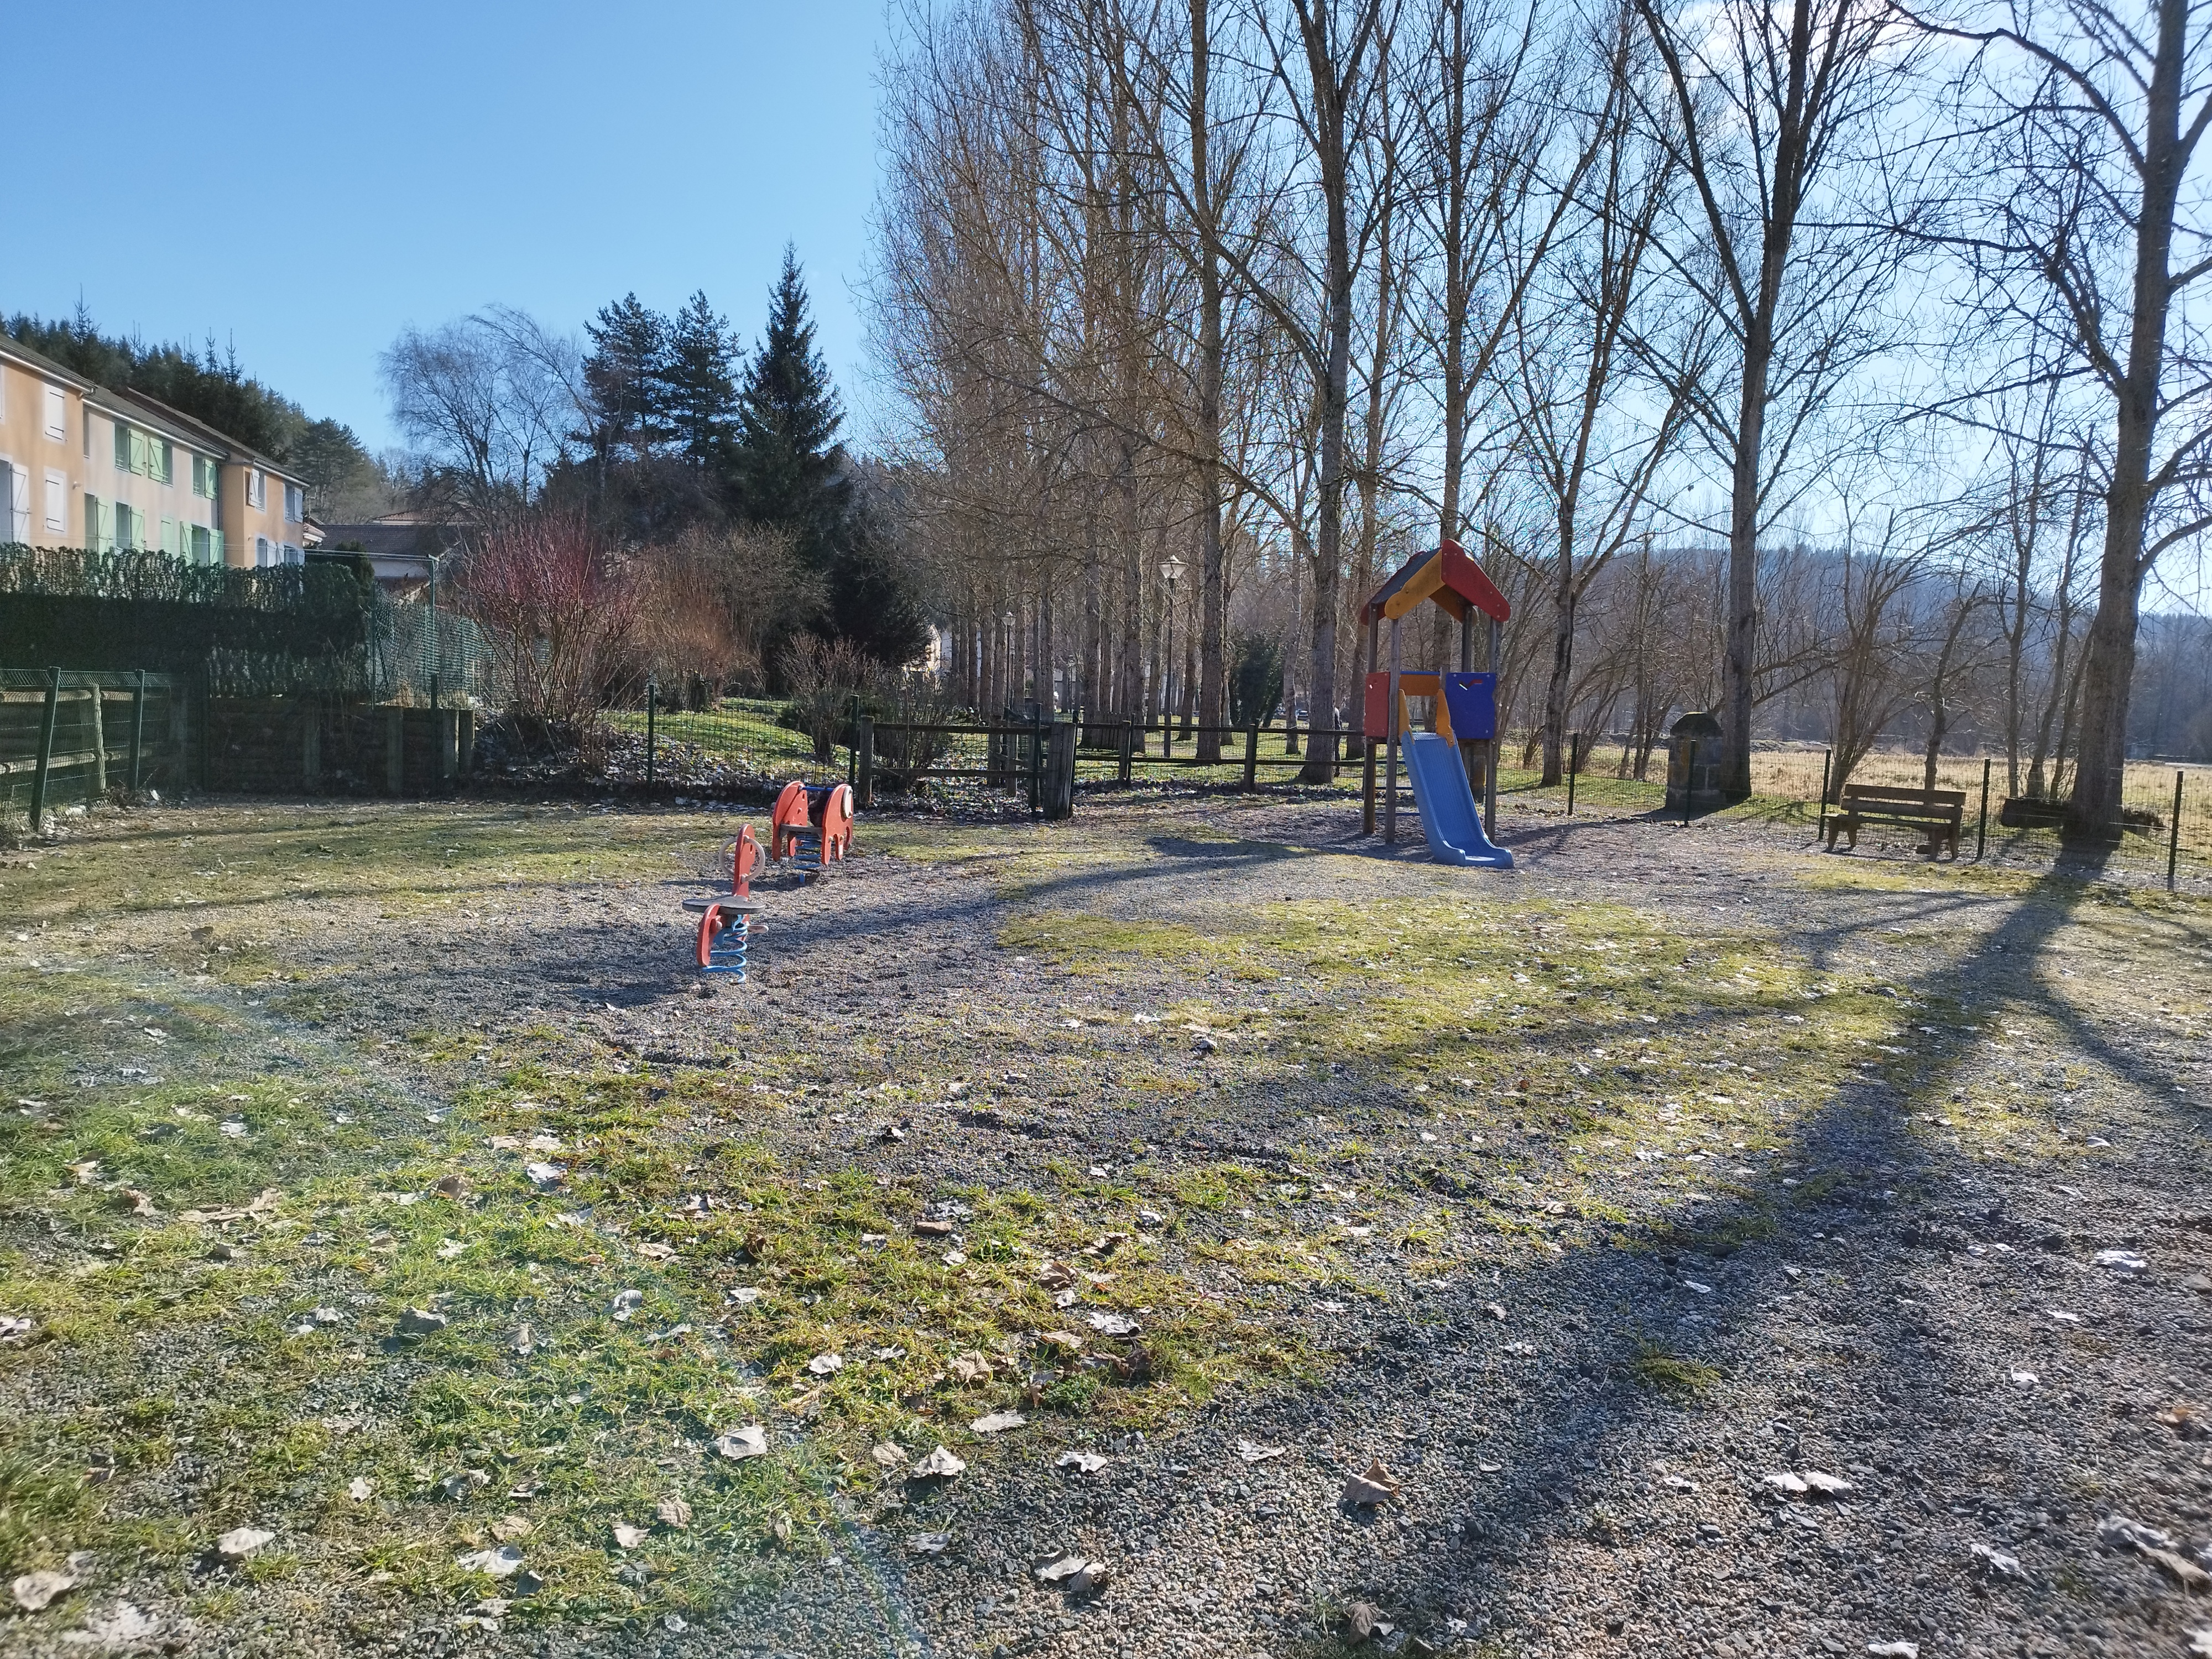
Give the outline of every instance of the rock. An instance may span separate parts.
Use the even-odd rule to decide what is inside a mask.
[[[715,1451],[723,1458],[732,1461],[741,1461],[766,1455],[769,1449],[763,1425],[754,1425],[744,1426],[717,1437],[714,1443]]]
[[[230,1560],[244,1560],[273,1540],[274,1534],[270,1532],[250,1527],[241,1527],[226,1533],[216,1540],[216,1550],[222,1558]]]
[[[1357,1506],[1376,1505],[1396,1497],[1401,1486],[1378,1458],[1373,1458],[1366,1473],[1348,1479],[1340,1495],[1340,1502]]]
[[[1865,1650],[1874,1659],[1918,1659],[1919,1648],[1916,1643],[1905,1640],[1896,1640],[1891,1642],[1869,1644]]]
[[[2194,1656],[2199,1656],[2201,1659],[2212,1659],[2212,1626],[2193,1631],[2190,1636],[2188,1651]]]
[[[2021,1369],[2014,1369],[2008,1372],[2008,1381],[2015,1387],[2025,1389],[2033,1389],[2039,1385],[2039,1377],[2036,1373]]]
[[[2026,1581],[2027,1575],[2018,1558],[2000,1552],[1989,1546],[1976,1543],[1970,1546],[1970,1553],[1990,1577]]]
[[[511,1543],[456,1557],[455,1565],[465,1571],[482,1572],[496,1578],[508,1577],[520,1571],[525,1556],[520,1548]]]
[[[404,1310],[397,1322],[396,1330],[400,1335],[425,1335],[444,1330],[449,1323],[448,1317],[444,1314],[424,1309],[410,1307]]]
[[[1787,1471],[1776,1471],[1761,1477],[1761,1483],[1771,1489],[1791,1496],[1805,1496],[1810,1490],[1808,1484],[1796,1474]]]
[[[88,1617],[83,1632],[66,1634],[63,1639],[72,1643],[80,1640],[88,1644],[111,1650],[127,1650],[149,1644],[160,1632],[160,1622],[128,1601],[119,1602],[111,1613]]]
[[[1814,1495],[1829,1498],[1838,1498],[1854,1492],[1856,1488],[1852,1482],[1821,1471],[1810,1469],[1801,1472],[1803,1485]]]
[[[924,1532],[909,1535],[906,1546],[909,1553],[918,1556],[935,1556],[944,1553],[951,1542],[951,1534],[940,1532]]]
[[[993,1434],[1025,1426],[1028,1419],[1019,1412],[1005,1411],[988,1414],[974,1420],[970,1425],[973,1431],[979,1434]]]
[[[919,1477],[948,1480],[957,1477],[964,1472],[966,1464],[940,1444],[924,1460],[915,1467],[914,1474]]]
[[[14,1600],[23,1611],[30,1613],[40,1612],[59,1597],[76,1587],[76,1579],[65,1573],[51,1570],[40,1570],[15,1577],[10,1586]]]

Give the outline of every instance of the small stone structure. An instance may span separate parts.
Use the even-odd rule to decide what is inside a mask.
[[[1682,715],[1670,729],[1665,806],[1668,811],[1689,811],[1717,807],[1725,803],[1721,787],[1723,738],[1722,726],[1711,714],[1694,711]]]

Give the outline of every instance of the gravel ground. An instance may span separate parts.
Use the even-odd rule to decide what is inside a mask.
[[[773,1654],[1287,1655],[1451,1650],[1501,1655],[2148,1655],[2212,1651],[2212,1408],[2195,1406],[2212,1352],[2212,1207],[2204,1165],[2212,909],[2068,883],[1982,878],[1880,849],[1832,860],[1776,831],[1620,818],[1508,820],[1514,872],[1456,872],[1358,839],[1344,804],[1088,800],[1073,826],[1004,828],[1009,858],[939,856],[923,829],[882,820],[887,844],[812,888],[771,881],[752,984],[702,996],[679,969],[689,875],[490,890],[469,907],[386,925],[343,894],[300,901],[283,959],[322,976],[324,1020],[269,1023],[271,1050],[428,1024],[533,1029],[652,1066],[746,1064],[807,1051],[842,1109],[779,1126],[798,1167],[1050,1189],[1061,1165],[1234,1159],[1288,1182],[1352,1178],[1405,1203],[1415,1166],[1437,1191],[1477,1182],[1508,1146],[1533,1218],[1510,1238],[1452,1240],[1424,1253],[1359,1236],[1359,1295],[1279,1298],[1271,1316],[1325,1357],[1313,1381],[1231,1389],[1139,1435],[1046,1421],[998,1437],[959,1479],[842,1496],[847,1522],[765,1589],[687,1625],[586,1632],[456,1627],[451,1610],[394,1607],[376,1641],[255,1617],[251,1600],[216,1619],[92,1565],[69,1613],[0,1624],[0,1651],[82,1652],[117,1601],[147,1607],[171,1650]],[[1026,915],[1185,927],[1213,939],[1266,907],[1443,901],[1552,916],[1612,906],[1714,959],[1729,939],[1754,940],[1814,981],[1876,985],[1898,1007],[1894,1042],[1828,1076],[1792,1071],[1780,1022],[1710,1032],[1753,1091],[1787,1103],[1779,1138],[1740,1170],[1718,1142],[1589,1139],[1486,1082],[1448,1121],[1401,1066],[1185,1033],[1175,1011],[1194,999],[1276,1022],[1344,1010],[1343,981],[1120,951],[1104,972],[1007,931]],[[1638,1018],[1595,990],[1556,1011],[1522,1052],[1567,1082]],[[857,1085],[872,1077],[951,1070],[963,1086],[915,1106],[868,1105]],[[2032,1150],[2011,1152],[1959,1127],[1988,1099],[2037,1121]],[[1691,1198],[1696,1226],[1647,1172],[1690,1158],[1724,1194]],[[1080,1595],[1041,1580],[1038,1565],[1066,1554],[1109,1564],[1104,1587]],[[1177,1249],[1234,1244],[1250,1212],[1184,1216]],[[456,1086],[464,1073],[391,1057],[393,1082],[417,1097]],[[1346,1482],[1379,1457],[1398,1492],[1372,1506],[1344,1501]],[[1448,1158],[1423,1143],[1480,1120],[1487,1142]],[[112,937],[146,945],[172,918],[118,916]],[[1389,994],[1419,997],[1419,965],[1396,962]],[[1054,1464],[1071,1449],[1103,1459],[1092,1473]],[[1331,1154],[1329,1121],[1362,1132]]]

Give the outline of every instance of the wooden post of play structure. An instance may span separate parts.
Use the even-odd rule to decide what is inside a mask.
[[[1376,831],[1376,751],[1375,741],[1364,728],[1365,693],[1364,681],[1358,689],[1358,708],[1362,711],[1360,721],[1360,744],[1363,764],[1363,836],[1372,836]],[[1375,672],[1380,638],[1379,617],[1370,615],[1368,621],[1368,634],[1365,657],[1369,672]]]
[[[1386,844],[1395,843],[1400,742],[1400,711],[1401,657],[1401,619],[1394,618],[1391,623],[1389,672],[1386,718],[1387,749],[1382,784],[1384,838]]]
[[[1502,685],[1492,684],[1497,715],[1486,772],[1483,816],[1486,834],[1495,842],[1498,837],[1497,813],[1497,780],[1503,741],[1505,704],[1502,696]],[[1502,624],[1493,617],[1489,625],[1487,647],[1487,670],[1494,675],[1498,675],[1502,641]]]

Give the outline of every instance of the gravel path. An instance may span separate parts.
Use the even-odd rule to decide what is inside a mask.
[[[1228,804],[1217,798],[1085,804],[1073,826],[1004,829],[1006,857],[933,857],[921,829],[811,889],[773,883],[752,985],[698,996],[678,963],[690,878],[522,889],[380,929],[356,899],[317,901],[323,933],[287,958],[326,978],[329,1036],[425,1024],[528,1028],[648,1064],[811,1065],[826,1112],[780,1127],[799,1167],[1048,1188],[1059,1166],[1234,1158],[1295,1182],[1330,1119],[1364,1144],[1335,1164],[1404,1206],[1431,1130],[1484,1118],[1485,1146],[1435,1176],[1528,1190],[1534,1219],[1512,1240],[1460,1249],[1447,1271],[1377,1235],[1361,1254],[1363,1295],[1282,1298],[1273,1316],[1326,1355],[1311,1384],[1234,1390],[1142,1436],[1042,1424],[1003,1437],[954,1482],[842,1497],[848,1522],[767,1592],[689,1626],[574,1635],[395,1618],[385,1650],[769,1654],[1302,1655],[1356,1650],[1534,1655],[2182,1655],[2212,1618],[2212,1209],[2205,1165],[2212,909],[2067,884],[1981,878],[1897,858],[1826,859],[1780,832],[1600,818],[1508,823],[1516,872],[1455,872],[1349,837],[1354,814],[1339,803]],[[1181,1034],[1172,1010],[1197,998],[1276,1022],[1343,1012],[1342,981],[1117,952],[1108,972],[1008,939],[1010,924],[1037,915],[1186,927],[1211,939],[1265,907],[1472,902],[1522,915],[1625,908],[1711,966],[1730,939],[1754,941],[1814,981],[1876,987],[1897,1006],[1896,1039],[1832,1076],[1793,1073],[1783,1023],[1711,1028],[1712,1054],[1791,1108],[1692,1228],[1651,1196],[1650,1169],[1692,1158],[1686,1180],[1735,1161],[1725,1145],[1582,1142],[1486,1082],[1449,1126],[1398,1066],[1229,1042],[1210,1052]],[[1531,1036],[1531,1053],[1567,1080],[1642,1026],[1595,988]],[[295,1652],[328,1641],[243,1619],[189,1625],[192,1651]],[[1988,1101],[2039,1125],[2033,1154],[2007,1154],[1961,1127]],[[919,1073],[945,1097],[914,1109],[867,1104],[865,1084]],[[0,1651],[77,1651],[51,1622],[0,1624]],[[1109,1564],[1104,1588],[1077,1595],[1038,1576],[1060,1556]],[[1379,1457],[1399,1491],[1377,1505],[1343,1502],[1345,1483]],[[1234,1243],[1243,1216],[1187,1216],[1182,1247]],[[456,1075],[393,1058],[394,1079],[434,1091]],[[1104,1460],[1092,1473],[1054,1465],[1072,1449]],[[1485,1171],[1510,1146],[1511,1180]]]

